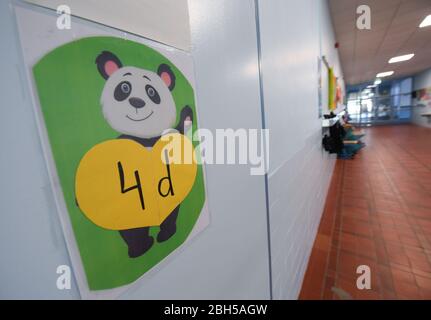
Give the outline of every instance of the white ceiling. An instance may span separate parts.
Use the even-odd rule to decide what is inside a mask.
[[[431,13],[431,0],[329,0],[332,19],[339,47],[339,52],[346,84],[356,84],[374,80],[377,73],[385,71],[396,71],[390,78],[397,78],[403,76],[411,75],[431,67],[431,26],[423,28],[418,27],[424,18]],[[357,30],[356,25],[356,20],[359,15],[355,13],[357,6],[364,4],[369,5],[371,9],[371,30]],[[389,65],[388,60],[392,57],[413,52],[415,55],[411,60]]]

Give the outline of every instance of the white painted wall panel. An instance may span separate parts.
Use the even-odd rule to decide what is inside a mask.
[[[268,246],[267,242],[264,183],[263,176],[250,176],[250,167],[246,165],[207,165],[207,187],[211,218],[210,226],[178,257],[128,297],[146,298],[223,299],[269,299]],[[195,63],[197,91],[197,102],[200,114],[200,126],[214,131],[220,128],[261,128],[261,118],[257,60],[255,17],[253,1],[235,0],[189,0],[192,34],[193,54]]]
[[[337,77],[342,89],[343,95],[345,94],[345,85],[344,76],[342,68],[338,51],[335,47],[335,43],[337,42],[333,25],[331,18],[328,4],[326,0],[319,0],[315,2],[320,6],[319,13],[320,17],[319,22],[320,28],[320,32],[321,40],[320,38],[321,48],[321,55],[326,57],[327,61],[334,71],[334,75]],[[323,114],[329,113],[328,104],[328,95],[326,91],[325,96],[325,100],[323,100]],[[344,62],[348,64],[348,61]],[[325,66],[324,69],[327,70]],[[324,75],[327,76],[327,73]]]
[[[1,146],[0,161],[0,188],[1,192],[0,211],[0,251],[2,258],[0,266],[0,298],[79,298],[76,283],[72,281],[72,289],[61,291],[56,288],[56,267],[61,264],[70,264],[47,173],[24,72],[14,19],[10,1],[0,1],[0,34],[3,40],[1,51],[0,67],[8,77],[0,76],[0,92],[3,115],[0,119]],[[269,299],[269,272],[264,180],[263,176],[251,176],[249,165],[216,165],[207,167],[207,192],[211,219],[210,226],[159,268],[149,273],[121,298],[142,299],[204,299],[208,298],[231,299]],[[191,0],[190,7],[193,53],[195,65],[196,93],[201,127],[212,129],[221,128],[261,128],[261,120],[254,1],[234,0]]]
[[[325,1],[305,0],[301,1],[267,0],[259,0],[262,54],[262,66],[266,124],[270,131],[270,161],[269,190],[272,268],[273,272],[273,294],[275,299],[296,299],[299,293],[316,232],[320,219],[333,170],[334,158],[321,149],[322,134],[321,121],[318,117],[317,76],[317,58],[321,53],[319,47],[319,37],[321,32],[326,32],[330,23]],[[337,55],[325,46],[331,60],[339,66]],[[323,36],[321,41],[331,41],[331,37]],[[319,25],[319,19],[323,20],[324,26]]]
[[[321,149],[321,121],[318,117],[317,96],[317,56],[324,54],[341,70],[336,52],[332,48],[333,37],[326,1],[305,0],[299,1],[259,0],[262,44],[262,71],[267,127],[271,130],[269,188],[274,299],[295,299],[298,294],[320,218],[335,159]],[[0,66],[9,77],[0,77],[0,88],[3,108],[0,126],[2,152],[0,156],[1,177],[0,226],[2,263],[0,267],[0,298],[80,298],[74,282],[70,291],[58,291],[55,286],[56,276],[55,269],[60,264],[70,264],[57,215],[27,90],[12,12],[9,7],[12,0],[0,2],[0,33],[4,40],[1,52]],[[211,225],[156,272],[150,272],[140,284],[125,294],[123,298],[171,298],[182,299],[213,298],[268,299],[270,295],[264,177],[250,175],[250,167],[246,165],[216,165],[207,167],[207,186]],[[200,126],[214,130],[220,128],[260,128],[262,123],[259,84],[254,0],[189,0],[189,8],[192,54],[194,58],[197,102],[199,108]],[[329,43],[319,51],[319,34],[323,43]],[[109,25],[109,18],[98,22]]]
[[[13,12],[10,6],[11,1],[0,1],[0,33],[2,41],[0,53],[0,66],[3,71],[0,77],[0,91],[2,111],[4,116],[0,117],[1,148],[0,159],[0,230],[0,252],[2,257],[0,265],[0,298],[48,298],[67,299],[79,297],[76,285],[70,290],[59,291],[56,286],[57,266],[70,263],[45,164],[24,70],[22,56],[18,43]]]

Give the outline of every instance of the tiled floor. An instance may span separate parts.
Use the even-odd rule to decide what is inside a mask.
[[[366,129],[365,141],[367,145],[353,160],[337,160],[336,167],[318,233],[316,238],[299,299],[431,299],[431,129],[407,125],[374,127]],[[371,290],[359,290],[355,284],[360,275],[355,272],[358,265],[368,265],[371,270]]]

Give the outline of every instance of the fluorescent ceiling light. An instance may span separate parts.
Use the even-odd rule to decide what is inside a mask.
[[[419,26],[421,28],[429,26],[431,26],[431,15],[428,15],[421,23]]]
[[[414,54],[412,53],[413,54],[408,54],[394,57],[389,60],[389,63],[394,63],[410,60],[412,57],[413,59]]]
[[[382,72],[377,74],[376,77],[379,78],[390,76],[395,72],[393,71],[389,71],[385,72]]]
[[[372,85],[368,85],[367,88],[374,88],[377,86],[374,84]]]
[[[374,85],[376,85],[381,84],[382,80],[380,79],[376,79],[374,83]]]

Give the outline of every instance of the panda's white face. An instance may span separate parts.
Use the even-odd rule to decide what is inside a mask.
[[[166,130],[170,128],[174,125],[176,118],[176,107],[171,92],[168,87],[159,75],[151,71],[134,67],[129,66],[120,68],[110,75],[106,82],[101,97],[101,101],[103,112],[105,118],[112,128],[121,133],[142,138],[149,138],[159,136]]]

